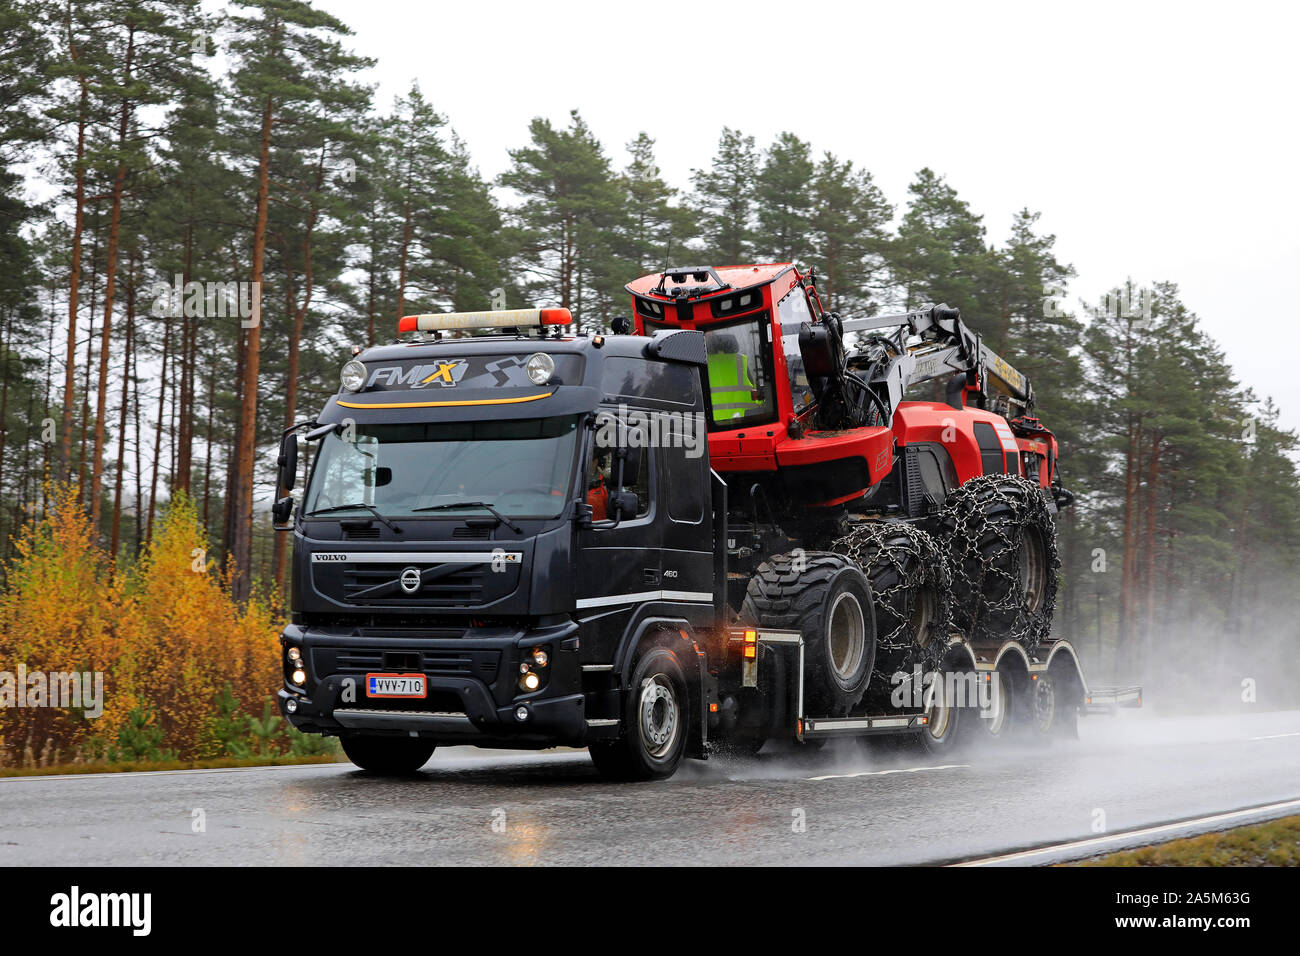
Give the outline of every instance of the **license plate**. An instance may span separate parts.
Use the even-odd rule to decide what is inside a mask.
[[[370,673],[366,675],[367,685],[367,696],[374,698],[423,698],[427,696],[425,675],[421,674]]]

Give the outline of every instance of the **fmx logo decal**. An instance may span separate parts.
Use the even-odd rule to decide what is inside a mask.
[[[400,388],[421,389],[435,385],[442,387],[454,387],[462,380],[468,368],[468,361],[463,358],[447,361],[439,361],[429,364],[417,364],[409,366],[380,366],[372,372],[368,385],[372,386],[379,385],[392,389]]]

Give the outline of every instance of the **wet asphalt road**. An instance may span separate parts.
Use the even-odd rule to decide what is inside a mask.
[[[399,781],[370,778],[346,764],[233,770],[0,779],[0,865],[232,865],[699,864],[911,864],[949,861],[1095,836],[1098,821],[1112,832],[1300,797],[1300,711],[1210,718],[1163,718],[1133,713],[1081,720],[1080,739],[1043,750],[1004,750],[937,760],[912,752],[882,752],[847,739],[817,754],[766,753],[753,760],[689,762],[673,780],[635,786],[602,782],[582,750],[526,754],[458,748],[438,752],[418,777]],[[194,832],[195,810],[202,811],[203,832]]]

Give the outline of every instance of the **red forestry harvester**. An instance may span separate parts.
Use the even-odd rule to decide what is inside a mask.
[[[706,338],[710,461],[727,486],[729,603],[749,624],[804,630],[810,646],[809,692],[823,713],[851,714],[873,703],[882,709],[901,672],[971,664],[950,659],[955,644],[978,658],[973,646],[1018,644],[1028,662],[1049,637],[1057,590],[1058,557],[1053,514],[1073,499],[1059,484],[1057,439],[1033,416],[1034,394],[1028,379],[982,344],[953,308],[941,305],[906,313],[848,320],[822,308],[812,272],[783,264],[675,268],[631,282],[636,332],[649,335],[663,329],[695,329]],[[847,571],[859,569],[869,586],[876,636],[874,652],[850,635],[837,638],[824,582]],[[945,401],[908,399],[909,390],[943,383]],[[818,658],[819,629],[830,632]]]

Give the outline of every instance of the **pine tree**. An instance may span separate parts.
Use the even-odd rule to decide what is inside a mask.
[[[705,243],[704,256],[714,266],[747,264],[753,255],[754,236],[755,192],[758,174],[758,160],[754,138],[744,136],[738,131],[724,127],[710,170],[693,170],[694,203],[699,216],[702,237]]]
[[[827,152],[818,164],[811,185],[813,203],[810,263],[819,274],[818,288],[824,308],[846,314],[868,314],[878,311],[888,291],[888,254],[891,244],[887,227],[895,212],[866,169],[856,169],[851,161],[839,159]]]
[[[620,190],[599,142],[575,109],[567,129],[557,131],[547,119],[535,118],[530,125],[531,145],[510,151],[513,167],[500,177],[499,184],[514,191],[523,201],[511,211],[518,252],[514,259],[528,294],[572,311],[581,328],[597,328],[613,316],[619,275],[612,241],[625,217]]]
[[[814,250],[814,231],[813,214],[817,197],[813,188],[814,170],[811,146],[791,133],[782,132],[765,153],[762,167],[756,181],[757,228],[755,246],[758,256],[776,261],[805,263]]]

